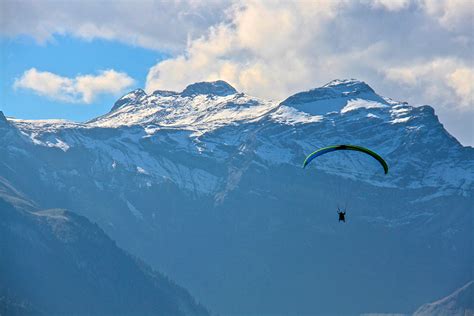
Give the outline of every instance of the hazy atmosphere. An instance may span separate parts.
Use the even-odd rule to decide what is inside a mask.
[[[338,315],[457,316],[474,315],[474,166],[473,93],[474,71],[474,4],[471,0],[247,1],[42,1],[2,0],[0,8],[0,315],[146,316]]]

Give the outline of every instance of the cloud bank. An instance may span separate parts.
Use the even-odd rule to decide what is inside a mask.
[[[226,0],[188,1],[160,1],[148,0],[132,1],[128,0],[106,1],[67,1],[45,0],[38,1],[32,0],[2,0],[0,4],[0,34],[5,36],[14,37],[20,35],[27,35],[32,36],[40,42],[54,41],[54,35],[71,35],[85,40],[100,39],[111,40],[155,50],[163,50],[175,52],[184,48],[189,38],[199,36],[205,33],[210,25],[222,21],[225,17],[225,9],[230,5]]]
[[[338,77],[357,77],[370,81],[400,81],[404,83],[424,75],[436,75],[427,81],[428,87],[435,81],[451,92],[466,108],[466,97],[461,90],[452,85],[454,79],[438,75],[442,68],[452,74],[461,69],[472,72],[472,56],[458,53],[473,47],[472,36],[472,4],[467,1],[449,2],[435,1],[375,0],[356,3],[352,1],[272,2],[246,1],[234,6],[229,14],[230,20],[211,27],[207,34],[189,42],[184,52],[171,59],[160,62],[150,70],[147,80],[147,90],[163,88],[180,90],[190,82],[206,80],[223,79],[250,93],[265,97],[281,98],[301,89],[313,87],[315,83],[322,83]],[[431,98],[426,101],[440,101]]]
[[[23,73],[21,77],[16,79],[14,85],[14,89],[27,89],[31,90],[39,95],[45,96],[55,100],[72,103],[92,103],[99,94],[111,94],[118,95],[126,89],[136,82],[126,74],[112,70],[101,71],[98,75],[80,75],[73,78],[63,77],[53,73],[45,71],[39,71],[35,68],[31,68]]]
[[[458,60],[451,58],[438,58],[422,63],[414,64],[410,66],[387,68],[384,72],[387,79],[395,82],[416,93],[417,91],[421,94],[420,98],[426,100],[448,100],[451,98],[452,105],[456,110],[465,111],[472,110],[472,98],[474,90],[474,68],[470,65]]]

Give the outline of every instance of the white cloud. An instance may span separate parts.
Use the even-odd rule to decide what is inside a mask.
[[[460,67],[453,72],[449,74],[447,79],[447,84],[454,90],[461,101],[461,105],[465,108],[473,110],[474,103],[473,105],[474,87],[474,69],[465,67]]]
[[[411,1],[409,0],[371,0],[373,7],[378,8],[382,8],[391,11],[398,11],[404,9],[405,9],[409,6]]]
[[[115,95],[119,94],[126,88],[130,87],[134,82],[134,80],[124,73],[117,72],[113,70],[108,70],[101,72],[101,74],[96,76],[90,75],[79,76],[75,78],[75,89],[78,94],[82,95],[82,100],[86,103],[91,103],[95,97],[97,95],[101,93],[110,93]]]
[[[21,77],[15,80],[14,88],[20,88],[33,90],[40,95],[47,96],[53,99],[69,102],[73,102],[77,97],[73,87],[75,82],[71,79],[59,76],[49,72],[38,72],[34,67],[24,72],[24,73]]]
[[[393,90],[398,98],[403,98],[413,104],[430,104],[434,106],[441,121],[447,129],[452,134],[465,145],[474,145],[474,107],[473,103],[474,83],[474,69],[473,65],[455,58],[435,58],[435,59],[401,67],[394,67],[385,70],[385,79],[387,82],[386,86]]]
[[[100,94],[110,93],[116,95],[120,93],[125,89],[130,87],[135,81],[126,74],[112,70],[101,71],[98,75],[82,75],[71,78],[63,77],[50,72],[43,71],[39,71],[35,68],[31,68],[23,73],[21,77],[16,79],[14,83],[14,88],[29,89],[40,95],[48,97],[52,99],[72,103],[91,103]]]
[[[44,0],[40,1],[28,0],[2,0],[0,6],[0,34],[8,36],[27,35],[32,36],[40,42],[52,40],[56,34],[68,34],[88,40],[97,38],[113,40],[146,48],[173,51],[184,48],[189,38],[200,36],[209,26],[225,19],[225,9],[229,6],[229,2],[219,0],[197,1],[155,1],[151,0],[129,1],[125,0],[113,1],[66,1]]]
[[[272,2],[270,6],[268,2],[250,1],[240,6],[235,6],[231,16],[233,17],[230,23],[223,23],[211,28],[207,35],[190,42],[185,53],[157,64],[151,69],[147,77],[147,91],[161,88],[179,90],[191,82],[206,80],[222,79],[230,82],[240,89],[252,94],[265,97],[278,98],[286,95],[292,90],[301,89],[301,84],[306,81],[306,85],[311,84],[312,70],[307,64],[312,63],[319,63],[315,40],[324,24],[336,16],[338,8],[345,3],[332,1],[306,2]],[[307,56],[315,48],[316,55]]]
[[[389,68],[385,70],[386,79],[390,80],[396,85],[405,86],[405,89],[410,89],[421,94],[425,103],[437,103],[441,106],[445,106],[463,111],[473,110],[472,97],[474,90],[473,86],[474,78],[474,68],[470,67],[462,62],[452,58],[437,58],[437,59],[408,66]],[[441,99],[445,101],[440,103]]]
[[[474,2],[471,0],[422,0],[421,4],[423,8],[428,14],[436,19],[444,27],[453,31],[467,33],[472,37],[474,28]]]

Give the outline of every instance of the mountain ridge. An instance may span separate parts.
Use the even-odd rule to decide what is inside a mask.
[[[474,315],[474,281],[471,281],[466,284],[447,296],[431,303],[423,304],[420,308],[416,310],[413,316],[444,316],[442,315],[459,316]]]

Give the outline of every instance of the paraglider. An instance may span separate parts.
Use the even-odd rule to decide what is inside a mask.
[[[317,150],[307,156],[303,163],[303,169],[316,158],[322,155],[332,152],[336,151],[345,150],[357,151],[368,155],[375,159],[382,167],[384,171],[384,175],[388,173],[388,165],[382,157],[373,151],[367,148],[361,146],[351,145],[335,145],[326,147]],[[344,207],[343,211],[338,207],[337,213],[339,216],[339,222],[345,222],[346,209]]]
[[[339,215],[339,222],[341,222],[341,221],[345,223],[345,216],[346,212],[345,209],[343,213],[339,208],[338,206],[338,210],[337,214]]]
[[[382,166],[386,175],[388,172],[388,166],[384,159],[376,153],[366,148],[360,146],[350,145],[337,145],[333,146],[330,146],[319,149],[307,156],[303,163],[303,169],[313,160],[317,157],[325,154],[331,152],[341,150],[349,150],[358,151],[367,154],[371,156],[379,162]]]

